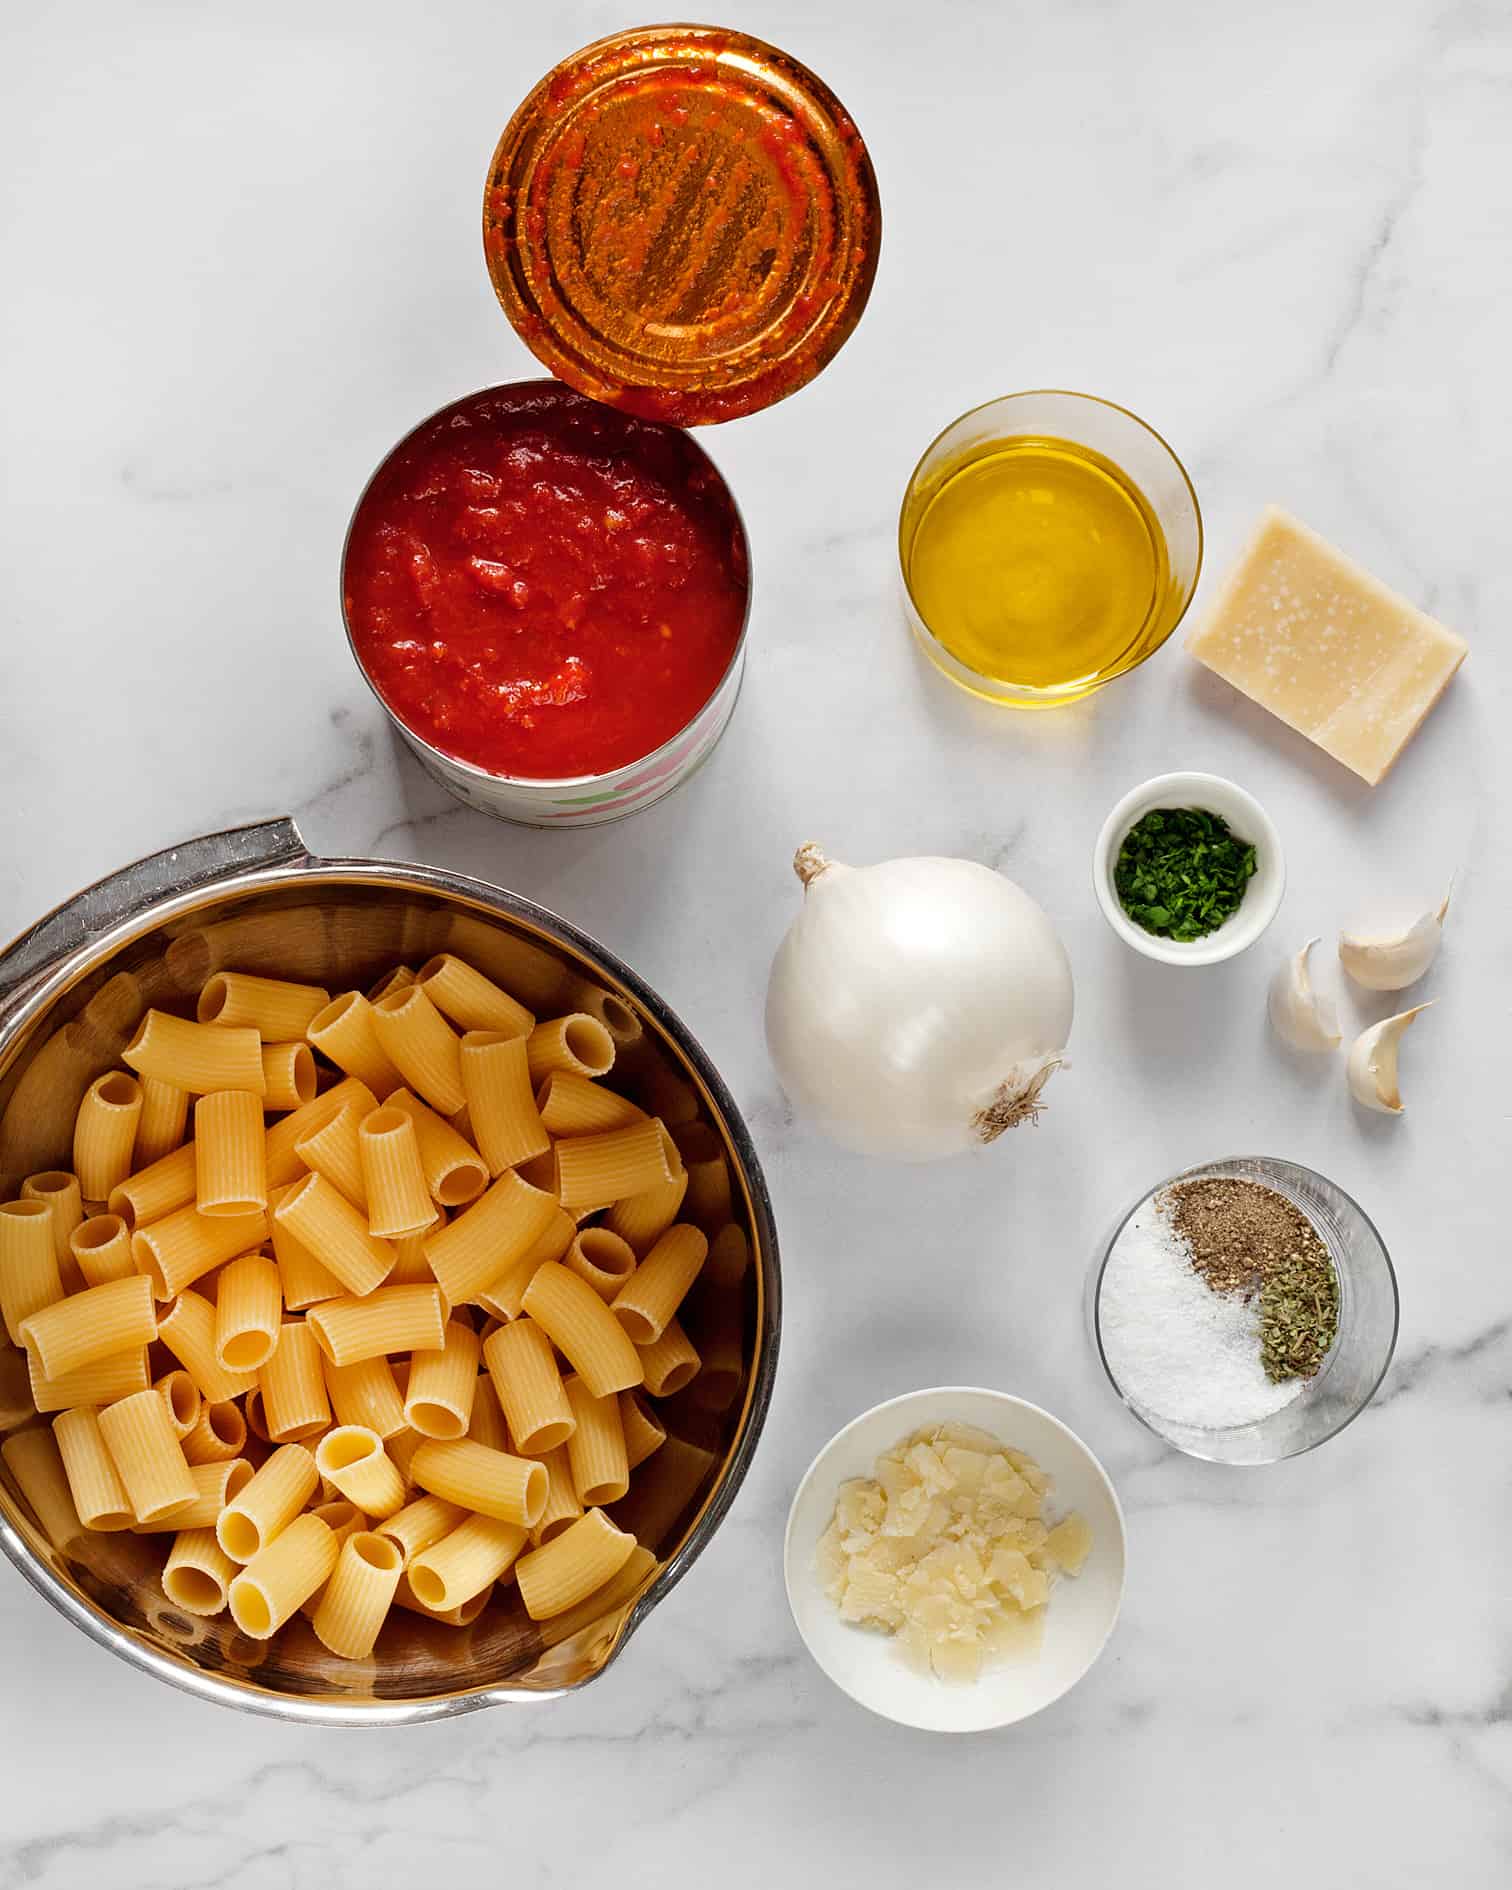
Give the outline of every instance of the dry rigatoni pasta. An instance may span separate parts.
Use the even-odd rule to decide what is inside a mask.
[[[424,1249],[424,1243],[434,1229],[439,1226],[445,1216],[438,1215],[430,1228],[420,1232],[394,1237],[396,1259],[385,1284],[427,1284],[435,1281]]]
[[[394,1542],[400,1553],[403,1566],[406,1570],[414,1557],[447,1535],[463,1521],[468,1513],[464,1508],[441,1497],[427,1494],[410,1501],[400,1511],[380,1523],[378,1532]]]
[[[348,1293],[359,1297],[372,1293],[388,1275],[395,1257],[392,1245],[369,1232],[365,1216],[320,1174],[311,1174],[280,1199],[274,1215],[342,1283]]]
[[[494,1176],[546,1152],[552,1144],[535,1102],[524,1038],[490,1030],[471,1029],[462,1038],[460,1062],[469,1118],[477,1147]]]
[[[562,1070],[591,1078],[605,1076],[613,1066],[615,1051],[614,1039],[598,1018],[579,1012],[538,1023],[527,1037],[528,1062],[532,1083],[541,1084],[552,1071]]]
[[[554,1145],[559,1179],[561,1204],[566,1207],[606,1205],[669,1183],[678,1171],[668,1154],[676,1151],[659,1120],[648,1119],[594,1135],[565,1138]]]
[[[82,1190],[77,1176],[67,1171],[49,1170],[28,1176],[21,1186],[20,1199],[43,1201],[49,1207],[55,1255],[66,1283],[72,1251],[72,1235],[84,1220]],[[85,1284],[98,1284],[97,1280]]]
[[[130,1529],[136,1514],[100,1429],[98,1414],[91,1406],[62,1411],[54,1420],[53,1429],[77,1515],[86,1528],[106,1533]]]
[[[62,1550],[84,1533],[85,1526],[77,1514],[57,1441],[49,1428],[35,1427],[13,1433],[0,1444],[0,1456],[32,1510],[44,1535],[55,1548]]]
[[[442,1116],[451,1116],[466,1104],[461,1078],[459,1037],[418,984],[387,993],[372,1009],[373,1022],[384,1053],[400,1072],[400,1080]]]
[[[140,1079],[142,1095],[142,1107],[137,1126],[134,1160],[141,1168],[151,1165],[177,1148],[184,1139],[191,1100],[190,1092],[154,1077],[145,1076]]]
[[[329,1651],[344,1659],[363,1659],[371,1652],[389,1608],[402,1570],[401,1554],[393,1541],[372,1532],[354,1532],[341,1544],[333,1573],[326,1584],[312,1623],[316,1636]]]
[[[711,1239],[703,1277],[713,1285],[728,1288],[735,1287],[742,1281],[749,1266],[750,1248],[748,1237],[740,1226],[732,1223],[717,1231]]]
[[[177,1210],[195,1203],[197,1182],[197,1158],[194,1144],[188,1143],[171,1151],[114,1187],[107,1198],[108,1211],[121,1218],[128,1230],[158,1222]]]
[[[416,982],[416,971],[408,965],[400,964],[381,975],[369,989],[366,995],[370,1002],[375,1003],[389,992],[402,989]]]
[[[225,1027],[189,1021],[151,1008],[121,1055],[139,1077],[150,1077],[198,1095],[221,1090],[250,1090],[261,1096],[264,1084],[260,1040],[256,1029]]]
[[[601,1510],[592,1509],[557,1536],[519,1558],[515,1565],[516,1580],[528,1614],[534,1621],[549,1619],[573,1607],[614,1577],[637,1546],[635,1537],[618,1529]]]
[[[657,1184],[645,1191],[614,1202],[609,1208],[603,1225],[626,1241],[638,1256],[644,1255],[677,1219],[688,1185],[687,1171],[683,1169],[668,1181]]]
[[[151,1343],[158,1331],[151,1286],[143,1276],[135,1275],[64,1297],[28,1315],[20,1324],[18,1338],[35,1354],[46,1376],[59,1379],[108,1356]]]
[[[32,1199],[0,1203],[0,1311],[10,1343],[20,1344],[20,1329],[25,1319],[65,1297],[53,1236],[51,1209],[45,1201]]]
[[[480,1365],[480,1342],[477,1334],[454,1317],[444,1330],[441,1350],[416,1350],[412,1356],[404,1403],[404,1416],[409,1427],[423,1436],[446,1441],[467,1435]]]
[[[216,1316],[214,1305],[201,1294],[186,1288],[158,1320],[158,1336],[186,1370],[205,1399],[213,1403],[227,1402],[250,1391],[256,1383],[256,1373],[228,1370],[217,1359],[215,1340]]]
[[[707,1123],[695,1122],[676,1126],[669,1131],[688,1175],[688,1185],[681,1212],[685,1217],[711,1235],[730,1222],[732,1197],[730,1172],[719,1137]]]
[[[296,1153],[305,1166],[325,1179],[365,1216],[367,1212],[366,1188],[359,1143],[359,1127],[373,1111],[366,1111],[359,1100],[353,1099],[296,1143]]]
[[[257,1371],[269,1361],[278,1345],[283,1309],[281,1282],[278,1266],[260,1254],[248,1254],[235,1259],[221,1269],[216,1280],[215,1354],[219,1364],[228,1371]]]
[[[248,1431],[244,1416],[239,1406],[233,1401],[211,1401],[202,1397],[194,1427],[180,1440],[186,1459],[191,1465],[228,1460],[239,1456],[246,1445]]]
[[[303,1038],[314,1018],[330,1004],[329,993],[320,987],[233,972],[219,972],[210,977],[199,992],[196,1015],[200,1023],[254,1028],[263,1042],[274,1043]]]
[[[132,1237],[132,1254],[137,1269],[148,1276],[159,1301],[172,1300],[210,1270],[241,1254],[257,1249],[269,1234],[268,1214],[261,1209],[245,1214],[201,1215],[193,1205],[178,1209],[147,1227],[138,1227]]]
[[[48,1378],[30,1347],[25,1352],[32,1407],[42,1415],[80,1406],[102,1407],[150,1387],[147,1348],[137,1347],[95,1362],[56,1379]]]
[[[540,1454],[540,1460],[548,1473],[548,1498],[540,1518],[529,1534],[533,1546],[539,1546],[561,1532],[583,1514],[583,1506],[577,1495],[567,1447],[563,1446]]]
[[[267,1209],[267,1192],[264,1114],[262,1099],[249,1091],[217,1091],[200,1097],[195,1106],[196,1208],[203,1217],[241,1216]]]
[[[483,1196],[443,1229],[427,1238],[424,1250],[435,1278],[453,1306],[469,1300],[519,1261],[554,1222],[558,1209],[557,1200],[508,1171]]]
[[[446,1306],[439,1286],[416,1284],[379,1288],[364,1297],[348,1296],[314,1305],[305,1318],[326,1358],[339,1366],[400,1352],[439,1350],[445,1343]]]
[[[283,1304],[289,1311],[302,1311],[323,1300],[341,1296],[347,1289],[278,1216],[277,1207],[296,1184],[271,1190],[269,1208],[273,1254],[279,1273]]]
[[[261,1053],[264,1077],[266,1108],[271,1111],[289,1111],[303,1106],[314,1099],[317,1091],[317,1068],[309,1046],[302,1042],[264,1043]]]
[[[575,1375],[566,1381],[565,1391],[575,1424],[566,1444],[575,1492],[585,1509],[619,1501],[629,1489],[629,1467],[618,1393],[596,1399]]]
[[[436,1210],[429,1191],[413,1118],[400,1109],[384,1106],[366,1116],[357,1128],[357,1141],[370,1233],[391,1239],[428,1230],[436,1218]]]
[[[702,1268],[709,1247],[702,1230],[680,1222],[660,1237],[610,1303],[610,1309],[632,1342],[643,1347],[658,1339],[679,1308]]]
[[[235,1561],[246,1564],[292,1522],[317,1489],[320,1479],[313,1454],[297,1442],[277,1448],[215,1522],[218,1545]]]
[[[528,1009],[467,962],[451,954],[439,954],[422,966],[415,980],[433,1004],[460,1032],[485,1031],[523,1039],[534,1026],[535,1018]]]
[[[690,1383],[700,1369],[700,1356],[675,1316],[667,1324],[656,1340],[638,1349],[646,1389],[654,1397],[670,1397]]]
[[[379,1519],[394,1515],[406,1504],[406,1481],[385,1451],[384,1441],[371,1428],[347,1424],[331,1430],[319,1441],[314,1457],[321,1476],[364,1514]]]
[[[189,1474],[195,1488],[195,1495],[190,1501],[150,1521],[133,1525],[137,1533],[166,1533],[182,1529],[213,1528],[223,1510],[249,1483],[254,1473],[250,1461],[238,1459],[189,1466]]]
[[[182,1445],[193,1431],[198,1421],[204,1402],[202,1395],[187,1371],[180,1368],[167,1372],[154,1381],[153,1387],[164,1400],[175,1433]]]
[[[472,1410],[467,1431],[468,1437],[491,1448],[509,1452],[512,1448],[508,1426],[495,1387],[486,1373],[479,1376],[475,1385]]]
[[[667,1431],[659,1416],[655,1413],[640,1389],[631,1389],[618,1394],[622,1427],[625,1439],[628,1467],[632,1472],[658,1450],[666,1440]]]
[[[297,1144],[350,1104],[356,1103],[364,1113],[376,1107],[378,1101],[366,1084],[350,1075],[311,1101],[276,1121],[267,1129],[265,1147],[269,1192],[300,1181],[307,1171],[297,1152]]]
[[[612,1301],[629,1280],[637,1265],[635,1253],[626,1241],[606,1228],[590,1227],[577,1231],[562,1260],[565,1266],[587,1282],[606,1303]]]
[[[429,1192],[439,1207],[458,1207],[476,1199],[488,1185],[489,1171],[477,1150],[449,1122],[402,1087],[387,1095],[385,1106],[408,1113],[415,1125],[417,1142]]]
[[[552,1137],[571,1137],[598,1133],[622,1127],[643,1119],[646,1112],[627,1098],[595,1081],[571,1070],[552,1070],[537,1089],[536,1102],[543,1125]]]
[[[177,1606],[197,1616],[210,1616],[221,1612],[227,1604],[230,1584],[240,1568],[218,1545],[213,1526],[178,1532],[169,1551],[162,1578],[163,1593]]]
[[[410,1470],[414,1480],[421,1488],[473,1511],[528,1528],[538,1521],[547,1497],[547,1477],[541,1465],[533,1460],[496,1451],[468,1439],[444,1442],[427,1440],[415,1451]]]
[[[84,1285],[91,1287],[131,1277],[136,1272],[131,1249],[131,1236],[120,1216],[107,1213],[81,1221],[70,1234],[70,1250]]]
[[[105,1202],[113,1188],[131,1173],[133,1152],[143,1099],[139,1081],[124,1072],[114,1071],[96,1079],[83,1096],[75,1121],[73,1144],[73,1166],[84,1199]]]
[[[483,1347],[483,1357],[517,1449],[528,1455],[541,1455],[566,1443],[573,1431],[575,1421],[564,1390],[551,1340],[541,1327],[523,1317],[494,1331]]]
[[[555,1261],[538,1268],[523,1296],[522,1311],[542,1327],[594,1396],[602,1396],[643,1382],[641,1357],[603,1301],[586,1282]]]
[[[336,1424],[365,1426],[386,1440],[406,1428],[405,1408],[387,1356],[377,1356],[341,1366],[325,1360],[325,1380]]]
[[[293,1615],[303,1601],[329,1579],[339,1554],[335,1534],[318,1516],[300,1515],[263,1547],[231,1581],[229,1592],[230,1611],[237,1628],[254,1639],[269,1638]]]
[[[280,1325],[275,1348],[257,1374],[269,1440],[279,1444],[297,1442],[323,1432],[330,1425],[331,1413],[318,1338],[305,1320],[289,1320]]]
[[[309,1042],[347,1074],[361,1082],[374,1097],[385,1096],[404,1080],[381,1046],[373,1020],[373,1007],[363,995],[354,991],[338,996],[311,1021],[305,1032]]]
[[[193,1502],[198,1491],[162,1398],[150,1387],[104,1407],[99,1414],[99,1426],[107,1449],[139,1524],[155,1521]]]
[[[405,1571],[413,1594],[428,1607],[438,1611],[457,1608],[486,1590],[512,1566],[529,1539],[525,1526],[479,1513],[468,1516],[456,1529],[414,1557]]]

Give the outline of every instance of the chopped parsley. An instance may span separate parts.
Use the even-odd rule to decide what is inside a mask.
[[[1216,931],[1239,908],[1256,865],[1256,847],[1238,839],[1220,816],[1201,808],[1151,810],[1136,823],[1120,847],[1113,880],[1122,906],[1133,921],[1151,934],[1190,942]]]

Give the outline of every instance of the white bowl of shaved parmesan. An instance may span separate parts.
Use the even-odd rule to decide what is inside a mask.
[[[857,1702],[888,1720],[929,1731],[973,1733],[1026,1719],[1060,1699],[1096,1662],[1117,1623],[1125,1574],[1125,1529],[1118,1498],[1104,1469],[1085,1443],[1050,1413],[1010,1394],[983,1388],[939,1387],[892,1398],[855,1418],[819,1453],[799,1486],[790,1511],[785,1542],[786,1589],[798,1632],[822,1671]]]

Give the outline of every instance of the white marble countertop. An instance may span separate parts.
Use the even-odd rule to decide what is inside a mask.
[[[624,20],[605,6],[98,5],[13,10],[1,75],[6,673],[0,935],[117,865],[178,838],[272,812],[294,812],[318,851],[425,859],[504,883],[565,912],[640,968],[702,1037],[752,1123],[779,1210],[788,1301],[776,1398],[750,1480],[712,1548],[603,1681],[563,1703],[369,1735],[289,1728],[207,1707],[109,1659],[0,1566],[0,1890],[357,1890],[402,1880],[744,1886],[1046,1881],[1078,1886],[1504,1885],[1512,1873],[1512,1608],[1509,1604],[1512,1321],[1506,1206],[1512,674],[1507,506],[1512,253],[1512,19],[1498,6],[1304,0],[1243,9],[1190,0],[1064,5],[745,4],[735,19],[808,59],[846,99],[876,156],[887,234],[872,306],[841,358],[800,397],[709,440],[746,510],[759,580],[746,695],[716,759],[687,790],[631,822],[577,834],[514,830],[454,806],[398,748],[349,660],[336,613],[336,557],[351,500],[377,458],[412,421],[463,390],[532,370],[488,290],[476,225],[486,156],[515,101],[553,60]],[[894,599],[893,519],[912,458],[945,420],[994,393],[1048,383],[1101,391],[1151,418],[1187,459],[1207,513],[1210,588],[1262,501],[1280,500],[1470,638],[1471,660],[1392,779],[1371,792],[1203,677],[1177,647],[1080,710],[1027,720],[990,712],[940,683],[912,653]],[[1053,1408],[1105,1457],[1129,1514],[1125,1618],[1103,1663],[1055,1709],[1013,1732],[957,1741],[900,1731],[849,1704],[803,1655],[781,1594],[781,1522],[803,1466],[840,1423],[887,1394],[945,1381],[1003,1386]],[[760,1037],[765,970],[797,899],[787,859],[809,837],[858,862],[905,852],[965,852],[1020,878],[1063,929],[1079,983],[1074,1059],[1043,1125],[979,1163],[908,1172],[835,1154],[789,1124]],[[1092,1362],[1080,1312],[1087,1261],[1118,1210],[1174,1166],[1248,1151],[1292,1155],[1336,1177],[1377,1219],[1400,1266],[1404,1322],[1396,1366],[1372,1410],[1326,1449],[1277,1469],[1230,1473],[1166,1454],[1121,1411]],[[1462,875],[1430,1014],[1405,1050],[1406,1120],[1363,1120],[1332,1071],[1299,1073],[1267,1039],[1262,1006],[1271,950],[1189,977],[1136,962],[1103,927],[1087,881],[1092,837],[1121,789],[1175,765],[1230,772],[1263,798],[1286,837],[1291,879],[1274,946],[1433,896]]]

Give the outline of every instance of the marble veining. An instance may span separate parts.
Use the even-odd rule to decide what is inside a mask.
[[[453,803],[415,765],[352,668],[336,610],[336,560],[351,502],[378,458],[415,419],[470,388],[536,371],[493,305],[476,218],[486,156],[515,101],[557,57],[627,19],[589,0],[552,8],[101,4],[11,9],[0,68],[4,554],[0,592],[8,632],[0,934],[130,859],[195,833],[288,811],[320,852],[418,858],[501,882],[562,911],[639,968],[684,1016],[729,1079],[763,1154],[783,1237],[787,1310],[775,1402],[747,1487],[706,1554],[607,1674],[577,1697],[400,1731],[321,1733],[219,1712],[111,1661],[0,1568],[0,1890],[364,1890],[413,1877],[465,1886],[1023,1883],[1494,1890],[1512,1880],[1512,1349],[1506,1199],[1512,672],[1507,534],[1512,273],[1512,13],[1488,0],[1091,1],[1075,5],[749,0],[729,18],[792,48],[834,84],[869,139],[884,193],[885,246],[872,307],[831,369],[788,404],[705,436],[739,497],[753,542],[757,594],[745,693],[719,752],[688,787],[632,822],[573,834],[503,828]],[[1281,501],[1470,639],[1469,663],[1387,784],[1369,791],[1172,648],[1134,677],[1064,716],[1008,719],[944,684],[905,636],[894,568],[895,507],[917,453],[953,415],[996,394],[1046,384],[1117,398],[1159,426],[1194,472],[1208,531],[1201,605],[1264,501]],[[786,1615],[779,1550],[791,1490],[826,1437],[877,1399],[941,1381],[1003,1386],[1054,1409],[1104,1457],[1129,1514],[1129,1584],[1121,1628],[1097,1670],[1050,1713],[1001,1736],[935,1740],[866,1717],[809,1666]],[[1078,980],[1078,1025],[1044,1122],[976,1164],[904,1171],[825,1149],[794,1121],[766,1062],[760,1019],[767,964],[799,896],[787,863],[805,839],[858,862],[904,852],[968,853],[1020,878],[1062,929]],[[1372,1409],[1324,1450],[1270,1471],[1231,1472],[1180,1457],[1131,1420],[1102,1381],[1082,1324],[1085,1269],[1130,1201],[1175,1167],[1239,1152],[1286,1154],[1334,1176],[1382,1227],[1403,1285],[1399,1357]],[[1189,978],[1134,960],[1102,926],[1087,878],[1093,837],[1122,790],[1173,766],[1232,773],[1264,801],[1288,845],[1289,893],[1273,934],[1247,958]],[[1434,903],[1457,871],[1455,906],[1403,1064],[1407,1119],[1364,1119],[1332,1067],[1301,1067],[1266,1035],[1263,992],[1276,952]],[[1353,1027],[1396,1005],[1354,993]]]

